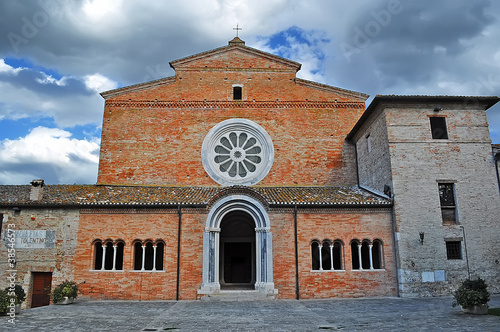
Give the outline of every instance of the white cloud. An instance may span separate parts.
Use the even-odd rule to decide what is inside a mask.
[[[88,75],[84,77],[84,81],[88,89],[98,93],[114,89],[118,87],[118,83],[100,74],[97,73],[92,75]]]
[[[17,74],[23,68],[15,68],[5,63],[4,59],[0,59],[0,73],[9,74]]]
[[[62,78],[57,79],[41,71],[29,68],[14,68],[0,61],[0,90],[2,94],[0,101],[0,117],[14,120],[31,117],[36,118],[46,117],[53,118],[57,125],[64,128],[72,127],[77,125],[96,124],[101,124],[104,100],[98,93],[118,87],[117,83],[101,74],[97,73],[80,77],[63,76]]]
[[[38,178],[45,179],[47,183],[95,183],[97,175],[97,167],[99,159],[99,140],[95,138],[91,140],[80,140],[73,138],[70,132],[55,128],[36,127],[27,136],[14,140],[6,139],[0,142],[0,183],[7,184],[29,183],[32,179]]]

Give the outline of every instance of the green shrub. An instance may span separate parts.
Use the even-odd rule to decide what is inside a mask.
[[[486,282],[483,279],[479,278],[476,280],[472,280],[468,279],[462,282],[459,288],[455,291],[454,295],[455,299],[453,306],[460,305],[465,309],[471,308],[476,305],[482,305],[487,304],[490,298],[490,295],[488,291]]]
[[[15,284],[14,291],[16,298],[16,304],[20,304],[26,300],[26,294],[22,286],[18,284]],[[5,290],[9,293],[12,291],[10,287],[5,288]]]
[[[57,303],[64,300],[65,297],[71,298],[76,298],[78,294],[78,285],[75,283],[67,280],[61,283],[62,284],[57,285],[51,293],[51,298],[53,303]]]
[[[7,312],[8,307],[10,304],[10,300],[11,298],[6,290],[0,290],[0,313],[1,313]]]

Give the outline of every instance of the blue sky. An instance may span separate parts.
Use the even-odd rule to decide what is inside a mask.
[[[96,183],[103,106],[104,102],[98,92],[174,75],[169,62],[190,55],[223,46],[234,36],[236,23],[244,29],[238,33],[248,46],[285,57],[303,65],[298,77],[369,94],[373,97],[378,94],[425,95],[500,95],[500,21],[500,3],[486,0],[473,1],[457,0],[385,0],[336,1],[332,0],[178,0],[146,2],[135,0],[28,1],[5,0],[0,2],[0,184],[26,184],[34,178],[44,178],[47,183]],[[500,106],[496,105],[487,112],[493,143],[500,143]]]

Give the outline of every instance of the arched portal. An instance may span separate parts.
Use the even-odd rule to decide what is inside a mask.
[[[225,281],[228,275],[224,275],[227,254],[224,247],[226,243],[249,243],[253,253],[248,253],[248,245],[228,245],[228,250],[235,249],[240,252],[232,260],[236,264],[251,257],[253,269],[250,273],[250,281],[248,281],[249,274],[245,274],[244,269],[248,269],[248,264],[243,261],[244,266],[236,267],[229,263],[228,268],[239,274],[238,278],[247,278],[242,282],[236,283],[249,285],[253,283],[256,290],[270,295],[274,294],[273,270],[272,261],[272,236],[268,214],[260,202],[246,195],[231,195],[220,200],[212,207],[207,218],[203,241],[203,279],[199,294],[217,294],[221,288],[221,280],[223,285],[234,283]]]

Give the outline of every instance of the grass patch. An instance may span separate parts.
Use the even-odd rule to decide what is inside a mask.
[[[500,308],[491,308],[488,310],[488,314],[491,315],[500,316]]]

